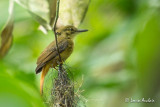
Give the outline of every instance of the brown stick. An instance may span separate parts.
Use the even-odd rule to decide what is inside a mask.
[[[56,7],[56,14],[54,23],[53,30],[55,36],[56,46],[59,58],[60,66],[59,64],[59,69],[63,68],[62,67],[62,61],[59,50],[58,45],[57,36],[56,31],[56,27],[59,16],[59,10],[60,0],[57,0]]]

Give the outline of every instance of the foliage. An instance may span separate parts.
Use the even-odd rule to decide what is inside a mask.
[[[76,91],[81,90],[85,90],[79,96],[85,101],[87,107],[129,107],[133,106],[140,107],[149,107],[151,106],[156,107],[160,106],[158,100],[160,97],[159,92],[159,81],[160,69],[159,65],[160,41],[159,31],[160,25],[159,7],[160,1],[158,0],[92,0],[86,16],[83,23],[80,27],[89,29],[89,32],[78,35],[75,40],[75,48],[73,53],[66,63],[70,68],[74,77]],[[47,35],[44,36],[42,32],[38,30],[39,24],[33,20],[33,19],[27,11],[19,5],[15,4],[15,24],[16,22],[14,33],[13,46],[5,58],[0,61],[0,106],[5,107],[9,106],[22,107],[22,105],[25,107],[39,107],[43,106],[39,92],[39,75],[35,75],[34,70],[36,66],[36,60],[40,53],[53,39],[53,33],[49,31]],[[8,0],[1,0],[0,3],[0,30],[1,32],[7,20],[8,14],[6,14],[8,10]],[[143,99],[141,98],[149,99],[147,98],[154,99],[156,103],[126,103],[124,98]],[[46,86],[51,86],[51,76],[53,72],[51,70],[46,80]]]

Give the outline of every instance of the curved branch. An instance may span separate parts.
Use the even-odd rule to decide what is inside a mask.
[[[57,36],[56,31],[56,27],[59,15],[59,10],[60,0],[57,0],[57,2],[56,6],[57,4],[56,9],[56,14],[54,23],[53,30],[55,36],[56,46],[59,58],[60,65],[59,63],[60,68],[62,68],[62,61],[59,50],[58,45]]]

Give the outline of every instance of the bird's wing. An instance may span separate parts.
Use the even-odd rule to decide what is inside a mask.
[[[54,41],[50,43],[41,54],[38,58],[37,61],[37,65],[44,61],[45,58],[46,60],[46,58],[50,53],[51,55],[51,52],[56,50],[56,46],[55,48],[56,44],[55,46],[55,41]]]
[[[36,73],[39,73],[44,65],[51,60],[57,56],[58,54],[55,43],[55,41],[53,42],[42,52],[37,61],[37,64]],[[64,41],[60,41],[57,43],[61,45],[58,45],[59,51],[60,53],[64,51],[67,47],[68,45],[68,41],[66,40],[62,40]]]

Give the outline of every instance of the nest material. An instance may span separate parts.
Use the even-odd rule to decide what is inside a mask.
[[[43,94],[43,100],[47,107],[86,107],[85,105],[86,99],[80,94],[85,90],[80,90],[81,86],[76,90],[75,90],[74,86],[75,84],[73,80],[74,80],[72,73],[68,67],[68,66],[63,65],[63,69],[59,69],[57,72],[57,69],[54,69],[55,71],[50,72],[48,79],[47,78],[46,82],[48,81],[48,84],[45,84],[45,90]],[[48,80],[51,79],[52,77],[52,82],[50,81]],[[49,85],[50,83],[51,82],[51,85]]]
[[[74,86],[68,76],[68,74],[66,70],[63,67],[59,69],[58,76],[59,77],[55,78],[54,85],[54,87],[52,91],[52,96],[54,96],[53,99],[54,105],[53,103],[54,107],[75,107],[76,105],[74,99]]]

